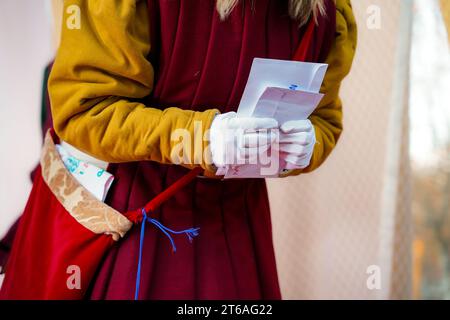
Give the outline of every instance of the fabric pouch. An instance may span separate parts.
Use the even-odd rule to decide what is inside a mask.
[[[99,200],[78,182],[66,167],[56,148],[55,142],[57,138],[50,131],[46,134],[39,168],[35,177],[33,187],[20,222],[7,266],[4,280],[0,293],[0,299],[82,299],[99,264],[107,250],[131,228],[133,223],[122,214]]]

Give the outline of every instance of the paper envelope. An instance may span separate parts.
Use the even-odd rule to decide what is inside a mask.
[[[268,87],[261,96],[252,114],[253,117],[270,117],[276,119],[280,125],[289,120],[300,120],[307,119],[317,106],[323,97],[323,94],[301,91],[296,91],[289,89],[274,87]]]
[[[327,64],[313,63],[308,63],[295,61],[255,58],[253,62],[246,86],[238,108],[238,114],[244,116],[251,116],[255,109],[258,101],[261,96],[268,87],[275,87],[289,89],[299,90],[318,93],[328,66]]]
[[[254,111],[252,116],[257,117],[270,117],[276,119],[281,124],[289,120],[298,120],[307,119],[319,103],[323,96],[322,94],[279,88],[269,87],[264,92],[260,98]],[[265,157],[265,159],[260,159],[260,164],[253,164],[231,166],[224,172],[225,178],[260,177],[273,177],[278,175],[279,167],[289,167],[279,156],[278,150],[271,150]]]
[[[239,116],[268,117],[276,119],[280,125],[289,120],[300,120],[307,119],[320,102],[324,95],[319,92],[328,64],[308,63],[293,61],[255,58],[252,66],[247,84],[237,112]],[[274,177],[278,176],[279,168],[290,167],[279,156],[278,150],[272,150],[257,164],[243,164],[231,165],[220,170],[217,174],[222,174],[227,178],[247,178]]]

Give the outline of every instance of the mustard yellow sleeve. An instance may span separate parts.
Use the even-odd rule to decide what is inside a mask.
[[[329,66],[320,91],[325,95],[318,107],[309,118],[314,126],[317,142],[315,146],[310,164],[305,169],[291,170],[282,174],[282,176],[297,175],[301,173],[311,172],[320,166],[325,160],[334,148],[341,133],[343,128],[342,121],[342,103],[339,97],[339,91],[341,83],[345,76],[349,73],[355,52],[357,40],[357,28],[350,0],[336,0],[336,6],[337,10],[336,17],[336,37],[326,61]]]
[[[154,74],[152,66],[146,57],[150,50],[149,37],[149,23],[145,0],[66,0],[64,4],[64,12],[62,28],[61,41],[48,83],[55,131],[59,137],[83,151],[105,161],[112,162],[123,162],[149,160],[165,163],[172,163],[171,151],[181,140],[171,140],[171,134],[178,129],[184,129],[189,135],[182,137],[191,139],[191,147],[196,138],[206,151],[209,143],[194,135],[194,130],[198,133],[207,131],[218,110],[212,109],[201,113],[172,107],[162,110],[145,106],[137,100],[150,94],[153,88]],[[201,156],[198,160],[198,150],[195,156],[196,163],[206,169],[213,170],[204,160],[210,160]],[[192,148],[189,155],[194,162],[194,148]]]

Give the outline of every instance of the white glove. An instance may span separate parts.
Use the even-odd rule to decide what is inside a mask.
[[[287,167],[282,169],[303,169],[309,165],[313,152],[316,141],[315,132],[314,128],[310,120],[294,120],[285,122],[280,128],[281,131],[280,136],[280,144],[279,148],[280,152],[280,157],[287,162]]]
[[[276,120],[271,118],[237,117],[236,112],[229,112],[224,114],[220,114],[215,117],[210,128],[210,145],[212,156],[212,160],[215,166],[219,168],[229,165],[236,164],[238,160],[255,160],[260,155],[268,150],[273,142],[276,138],[276,134],[271,130],[278,128],[278,124]]]

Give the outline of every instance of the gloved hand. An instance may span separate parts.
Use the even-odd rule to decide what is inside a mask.
[[[210,128],[210,145],[212,156],[212,161],[216,167],[221,168],[227,165],[236,164],[237,160],[241,160],[245,159],[251,161],[257,159],[257,157],[268,150],[273,142],[276,138],[276,134],[271,130],[278,128],[277,120],[270,118],[237,117],[236,112],[229,112],[224,114],[220,114],[215,117]]]
[[[279,147],[280,153],[280,157],[287,162],[287,167],[281,169],[301,169],[305,168],[309,165],[313,152],[316,141],[314,126],[312,124],[310,120],[294,120],[285,122],[280,128],[280,143]]]

